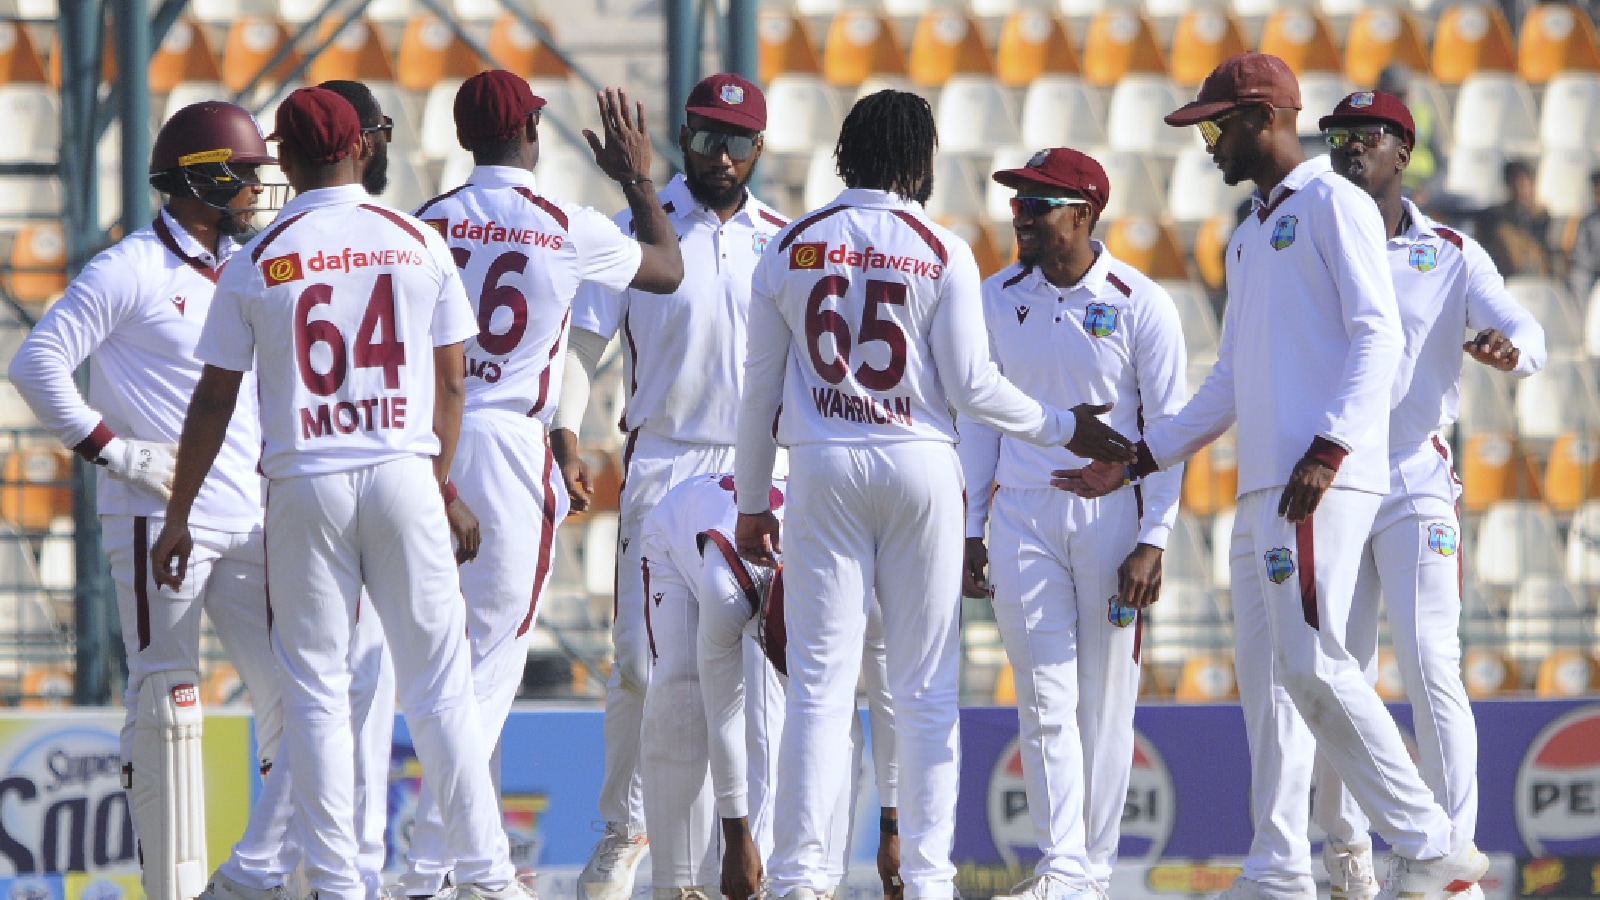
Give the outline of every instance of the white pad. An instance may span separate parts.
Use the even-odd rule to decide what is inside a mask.
[[[203,721],[196,672],[179,670],[151,673],[142,683],[139,694],[130,773],[126,784],[132,816],[140,847],[145,895],[150,900],[190,900],[203,892],[208,871],[205,842],[204,791],[201,738]]]

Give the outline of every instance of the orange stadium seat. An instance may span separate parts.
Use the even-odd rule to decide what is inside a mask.
[[[1235,505],[1238,475],[1234,432],[1230,430],[1217,440],[1191,457],[1185,468],[1182,492],[1183,507],[1192,515],[1206,516]],[[1199,385],[1191,385],[1192,390]]]
[[[19,83],[43,83],[47,80],[44,64],[26,29],[16,22],[0,22],[0,84]]]
[[[1532,460],[1510,433],[1487,431],[1469,435],[1460,456],[1459,469],[1463,485],[1461,500],[1463,508],[1469,512],[1481,512],[1497,501],[1538,496],[1537,472]]]
[[[571,73],[570,68],[519,19],[510,13],[505,13],[495,20],[490,31],[487,47],[488,54],[498,66],[530,79],[539,78],[567,78]]]
[[[1380,71],[1392,63],[1403,63],[1415,73],[1426,74],[1430,68],[1430,61],[1416,21],[1408,12],[1398,7],[1377,6],[1364,8],[1356,14],[1351,22],[1345,48],[1344,72],[1351,81],[1365,88],[1376,84]]]
[[[273,19],[261,16],[246,16],[235,20],[229,29],[222,58],[223,82],[229,90],[237,92],[248,86],[262,68],[269,62],[288,39],[288,34],[280,23]],[[289,76],[299,62],[299,53],[295,51],[286,55],[274,70],[263,79],[263,83],[275,83]]]
[[[1192,9],[1179,20],[1170,47],[1171,72],[1173,80],[1186,87],[1198,86],[1211,71],[1226,58],[1246,51],[1246,46],[1238,25],[1222,8],[1197,7]]]
[[[1497,5],[1474,2],[1447,6],[1440,15],[1435,31],[1432,57],[1434,78],[1443,85],[1457,85],[1476,71],[1514,71],[1517,63],[1509,25]]]
[[[246,703],[248,696],[245,686],[235,667],[230,663],[223,661],[212,665],[209,672],[204,675],[202,686],[202,708],[211,709]]]
[[[1557,437],[1551,449],[1544,476],[1544,495],[1547,503],[1557,512],[1570,512],[1576,510],[1583,501],[1596,494],[1600,483],[1600,434],[1567,432]]]
[[[1462,666],[1463,681],[1470,697],[1477,699],[1494,697],[1516,692],[1519,687],[1519,678],[1516,663],[1497,650],[1484,647],[1469,647],[1464,650]]]
[[[47,709],[66,708],[73,706],[74,678],[72,670],[64,666],[47,664],[28,668],[22,677],[20,707],[26,709]]]
[[[46,300],[65,289],[67,282],[65,267],[65,244],[61,226],[57,223],[43,223],[23,227],[16,235],[12,246],[10,287],[13,298],[23,302],[37,302]]]
[[[834,16],[830,25],[823,58],[823,74],[827,81],[838,86],[856,87],[874,75],[901,79],[907,75],[906,58],[889,20],[863,9],[847,9]]]
[[[1338,48],[1326,23],[1311,9],[1288,7],[1279,10],[1270,16],[1264,26],[1259,46],[1261,52],[1279,56],[1296,73],[1338,71],[1342,69]]]
[[[1003,707],[1016,706],[1017,699],[1014,670],[1009,661],[1000,667],[996,677],[992,695],[992,701],[994,705]]]
[[[1201,224],[1195,238],[1194,253],[1196,268],[1203,283],[1213,291],[1222,289],[1225,282],[1225,251],[1235,225],[1233,215],[1231,211],[1206,220]]]
[[[62,448],[45,446],[29,446],[12,453],[6,459],[3,469],[3,484],[0,488],[0,516],[22,530],[46,530],[55,517],[72,515],[71,467],[73,458]]]
[[[1083,61],[1085,80],[1102,88],[1112,86],[1131,73],[1167,73],[1167,64],[1149,21],[1133,10],[1122,8],[1109,8],[1097,15],[1090,24],[1085,45]]]
[[[764,9],[758,20],[759,73],[763,83],[770,83],[781,75],[790,74],[818,75],[821,71],[820,56],[803,20],[795,16]]]
[[[154,94],[167,94],[182,82],[221,82],[221,71],[215,54],[205,31],[187,20],[179,19],[172,24],[162,42],[152,55],[148,73],[150,91]]]
[[[908,73],[913,82],[924,87],[941,87],[954,75],[994,75],[994,64],[975,19],[947,8],[929,12],[920,19],[913,34],[909,56]]]
[[[1177,701],[1188,703],[1208,703],[1229,701],[1237,697],[1237,688],[1232,660],[1229,655],[1218,653],[1198,653],[1190,656],[1184,661],[1174,696]]]
[[[1043,75],[1078,75],[1081,71],[1081,62],[1064,23],[1040,10],[1028,8],[1015,11],[1002,22],[996,53],[996,75],[1002,83],[1012,87],[1025,87]]]
[[[380,35],[370,22],[356,18],[346,26],[309,65],[306,72],[306,80],[312,84],[332,80],[375,81],[394,81],[395,71],[392,59]],[[318,44],[327,39],[340,24],[336,18],[324,19],[317,36]]]
[[[1104,240],[1106,248],[1115,258],[1133,266],[1148,277],[1159,280],[1165,279],[1184,280],[1187,274],[1183,251],[1177,238],[1170,228],[1153,219],[1138,217],[1118,219],[1107,228]]]
[[[1587,14],[1572,4],[1562,3],[1540,4],[1531,7],[1521,27],[1517,69],[1523,79],[1536,84],[1547,82],[1556,74],[1568,71],[1600,71],[1600,45],[1594,24]]]
[[[1393,702],[1404,701],[1406,698],[1403,681],[1397,658],[1393,650],[1387,647],[1379,648],[1377,660],[1377,680],[1375,688],[1380,697],[1386,701]]]
[[[483,67],[471,48],[457,38],[448,25],[430,13],[424,13],[413,17],[406,23],[398,50],[396,63],[398,83],[407,90],[425,91],[444,78],[467,78],[479,72]]]
[[[1592,656],[1580,649],[1561,649],[1553,652],[1541,662],[1535,684],[1536,695],[1543,698],[1562,698],[1581,697],[1593,693],[1600,685],[1600,666]]]

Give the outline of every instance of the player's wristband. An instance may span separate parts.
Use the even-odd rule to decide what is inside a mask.
[[[621,182],[620,185],[623,189],[637,185],[644,184],[653,184],[653,179],[647,175],[643,177],[636,178]]]
[[[76,445],[73,449],[75,453],[91,463],[104,466],[107,462],[101,458],[101,453],[104,449],[117,436],[102,422],[95,426],[91,433]]]
[[[1323,437],[1319,436],[1314,439],[1304,458],[1320,463],[1337,473],[1344,459],[1348,455],[1348,450],[1334,442]]]
[[[447,506],[454,502],[458,496],[458,492],[456,487],[448,478],[441,487],[441,492],[444,504]]]
[[[898,819],[880,815],[880,833],[886,835],[899,835]]]

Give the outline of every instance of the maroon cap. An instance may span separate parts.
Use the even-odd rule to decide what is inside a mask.
[[[528,117],[546,106],[546,100],[533,94],[527,81],[512,72],[496,69],[482,72],[467,79],[458,90],[454,103],[454,116],[458,141],[464,149],[471,150],[475,144],[504,142],[513,139],[525,125]]]
[[[1374,90],[1352,93],[1343,99],[1331,114],[1320,118],[1318,128],[1324,132],[1332,126],[1356,124],[1365,121],[1376,121],[1394,125],[1400,130],[1408,149],[1413,148],[1415,140],[1415,126],[1413,118],[1406,104],[1394,95]]]
[[[301,156],[314,163],[332,163],[345,159],[360,141],[361,129],[358,116],[353,106],[341,96],[329,90],[315,87],[295,89],[279,106],[276,112],[274,132],[266,139],[291,147]]]
[[[1076,192],[1088,201],[1097,216],[1109,201],[1110,185],[1103,167],[1092,157],[1070,148],[1053,148],[1036,152],[1024,167],[998,171],[992,174],[993,180],[1007,187],[1019,189],[1025,184],[1047,185]]]
[[[686,112],[740,128],[761,131],[765,130],[767,113],[764,95],[757,85],[734,73],[718,73],[701,80],[691,91],[686,102]]]
[[[1163,121],[1172,126],[1188,126],[1210,119],[1238,106],[1265,103],[1277,108],[1302,109],[1302,101],[1298,81],[1286,63],[1276,56],[1254,52],[1248,52],[1230,57],[1217,66],[1204,80],[1194,101],[1167,115]]]

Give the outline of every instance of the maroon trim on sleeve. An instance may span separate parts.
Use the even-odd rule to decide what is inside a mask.
[[[426,245],[426,239],[422,233],[399,213],[377,205],[369,204],[359,204],[359,207],[383,216],[412,237],[420,244]]]
[[[1460,234],[1450,229],[1442,227],[1436,227],[1435,232],[1442,238],[1453,245],[1459,250],[1464,250],[1464,240]]]
[[[830,216],[849,208],[845,204],[820,210],[803,219],[789,230],[778,246],[779,252],[785,251],[801,234],[805,229]]]
[[[1320,630],[1320,619],[1315,570],[1314,541],[1313,525],[1314,515],[1307,517],[1295,525],[1298,571],[1298,576],[1304,620],[1313,630]]]
[[[557,206],[547,199],[536,194],[526,187],[518,186],[513,188],[516,192],[555,220],[563,231],[570,231],[568,216]]]
[[[911,212],[897,209],[890,212],[899,218],[915,231],[918,235],[933,251],[941,264],[948,264],[948,254],[943,244],[933,233],[924,222]]]
[[[92,463],[97,461],[100,453],[109,442],[116,437],[103,421],[96,425],[87,437],[74,446],[73,451],[78,455]]]
[[[311,211],[303,210],[273,227],[252,250],[251,255],[252,262],[259,262],[267,247],[275,240],[290,226]]]
[[[1305,456],[1322,464],[1337,472],[1349,451],[1334,442],[1318,435],[1313,441]]]
[[[1107,281],[1111,284],[1124,295],[1131,298],[1132,290],[1123,280],[1113,273],[1107,272]]]
[[[787,227],[790,222],[764,209],[758,210],[759,217],[779,228]]]
[[[438,203],[453,196],[466,188],[471,187],[470,183],[459,186],[451,190],[437,196],[427,201],[413,213],[414,217],[421,219],[425,213]]]
[[[179,246],[166,223],[163,215],[158,214],[153,223],[153,229],[158,238],[169,251],[197,272],[215,284],[220,276],[221,267],[208,267],[197,258],[189,255]]]
[[[1033,271],[1033,266],[1029,265],[1023,268],[1016,274],[1002,283],[1002,289],[1010,288],[1019,283]]]
[[[1135,477],[1142,477],[1158,471],[1159,467],[1145,441],[1140,439],[1135,446],[1136,460],[1134,464],[1133,473]]]

